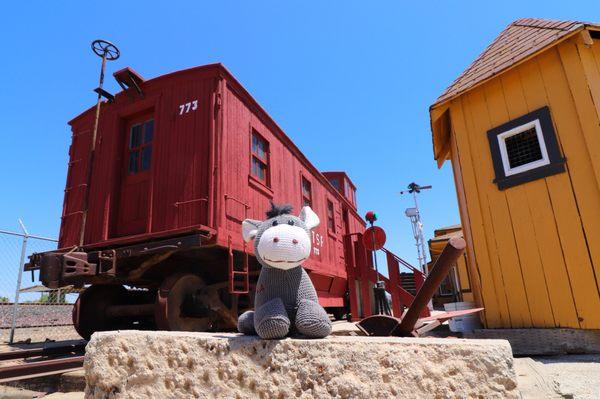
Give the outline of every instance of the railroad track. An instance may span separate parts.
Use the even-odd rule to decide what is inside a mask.
[[[75,343],[77,344],[56,345],[39,348],[23,349],[7,352],[0,353],[0,383],[19,380],[58,374],[78,369],[83,366],[85,343]],[[20,360],[22,362],[9,364]]]

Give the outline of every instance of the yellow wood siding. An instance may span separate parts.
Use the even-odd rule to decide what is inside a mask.
[[[547,50],[518,66],[452,100],[449,104],[451,130],[450,149],[464,234],[469,246],[467,253],[474,298],[485,307],[484,321],[487,327],[555,327],[600,328],[600,196],[600,39],[589,48],[572,38]],[[566,159],[566,172],[501,190],[493,182],[495,176],[486,131],[544,106],[549,106],[561,152]]]
[[[481,285],[478,271],[474,266],[469,268],[469,265],[475,265],[475,254],[472,246],[467,246],[465,254],[465,272],[468,273],[468,277],[472,292],[468,300],[475,301],[480,304],[484,303],[481,293]],[[462,173],[460,168],[460,164],[458,160],[458,149],[454,135],[450,139],[452,161],[455,166],[453,169],[453,174],[457,192],[458,204],[466,204],[466,199],[462,179]],[[462,227],[464,236],[468,242],[472,242],[472,236],[469,218],[466,206],[459,206],[460,217],[464,224]]]

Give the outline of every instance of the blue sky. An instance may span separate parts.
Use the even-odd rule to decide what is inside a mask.
[[[432,156],[428,106],[511,20],[527,17],[600,21],[600,9],[596,1],[478,1],[379,2],[334,1],[120,2],[13,2],[3,5],[0,28],[3,39],[0,69],[0,180],[3,194],[0,204],[0,229],[18,230],[17,218],[22,218],[31,233],[53,237],[58,235],[70,137],[67,121],[94,103],[100,61],[88,48],[93,39],[102,38],[115,42],[123,53],[119,60],[109,64],[107,90],[114,92],[119,88],[110,75],[113,71],[130,65],[146,78],[197,65],[222,61],[320,170],[346,170],[357,186],[360,212],[375,210],[388,234],[388,247],[415,264],[416,253],[408,220],[402,212],[412,200],[397,193],[412,181],[434,186],[419,197],[428,239],[434,228],[459,222],[454,186],[449,162],[439,171]]]

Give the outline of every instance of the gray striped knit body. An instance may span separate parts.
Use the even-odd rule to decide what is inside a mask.
[[[300,266],[287,270],[282,270],[263,265],[257,284],[255,302],[255,311],[249,311],[240,316],[238,324],[240,332],[253,335],[257,334],[263,338],[270,339],[281,338],[296,332],[311,338],[323,338],[331,333],[331,325],[324,309],[318,303],[318,298],[313,285],[306,271]]]

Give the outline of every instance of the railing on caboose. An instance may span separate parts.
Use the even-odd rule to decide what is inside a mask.
[[[373,252],[365,248],[362,237],[363,233],[352,233],[344,236],[344,246],[349,295],[350,309],[353,319],[359,319],[373,315],[374,303],[373,285],[379,280],[384,281],[386,290],[391,296],[392,310],[394,317],[400,317],[406,308],[410,306],[416,294],[424,283],[425,276],[421,271],[385,248],[381,250],[386,256],[388,278],[380,272],[378,276],[373,266]],[[425,317],[430,315],[429,311],[426,307],[420,316]],[[408,291],[413,287],[414,293]],[[382,265],[378,269],[383,270]]]

